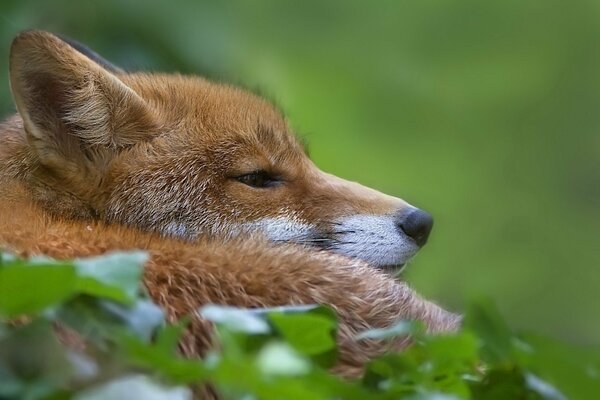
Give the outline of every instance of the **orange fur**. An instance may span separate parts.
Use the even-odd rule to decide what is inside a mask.
[[[0,125],[0,246],[23,255],[44,254],[58,258],[73,258],[100,254],[110,250],[146,249],[152,257],[145,267],[144,282],[151,297],[165,309],[171,322],[207,303],[252,307],[318,303],[331,306],[339,315],[340,360],[334,371],[346,376],[356,376],[366,361],[392,347],[402,350],[408,343],[407,338],[390,342],[352,340],[356,333],[368,328],[385,327],[400,319],[423,320],[432,333],[457,329],[460,318],[419,297],[405,284],[361,261],[293,243],[276,245],[265,240],[259,232],[236,234],[234,228],[262,218],[287,218],[329,233],[335,219],[353,214],[384,215],[409,207],[402,201],[322,172],[310,161],[278,111],[262,99],[234,87],[212,83],[200,78],[171,75],[123,74],[108,71],[51,34],[43,32],[25,32],[14,41],[11,53],[11,83],[19,113]],[[202,356],[212,342],[210,325],[196,317],[180,348],[186,356]],[[283,183],[272,190],[250,188],[231,178],[253,170],[264,170],[280,177]],[[180,220],[183,225],[169,225]]]

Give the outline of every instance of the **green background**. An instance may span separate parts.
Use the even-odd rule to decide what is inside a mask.
[[[26,1],[1,0],[0,7],[0,115],[13,113],[7,80],[8,49],[12,38],[20,29],[41,28],[64,34],[87,44],[116,64],[133,69],[197,73],[259,89],[286,109],[292,126],[309,141],[311,155],[322,169],[403,198],[435,215],[436,225],[430,242],[411,264],[406,276],[421,293],[457,310],[474,294],[487,294],[495,300],[515,328],[534,329],[583,344],[600,344],[600,1],[437,0],[403,1],[239,1],[217,2],[136,0]]]

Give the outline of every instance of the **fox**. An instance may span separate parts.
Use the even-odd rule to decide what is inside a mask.
[[[179,346],[185,357],[201,357],[218,342],[211,325],[195,312],[204,304],[218,304],[251,308],[324,303],[335,311],[339,319],[338,337],[339,355],[332,372],[348,378],[359,377],[368,361],[390,350],[402,350],[410,345],[410,337],[391,340],[355,340],[357,333],[372,328],[384,328],[401,319],[421,320],[431,333],[453,332],[460,327],[461,317],[420,296],[397,274],[427,241],[433,225],[432,216],[402,200],[324,172],[312,162],[302,141],[295,135],[283,113],[268,100],[242,88],[197,76],[123,71],[80,43],[46,31],[22,31],[12,42],[9,59],[10,86],[17,112],[0,124],[0,248],[23,256],[44,255],[60,259],[99,255],[110,251],[144,249],[150,256],[144,267],[143,284],[151,298],[165,310],[169,323],[191,314],[193,319]]]

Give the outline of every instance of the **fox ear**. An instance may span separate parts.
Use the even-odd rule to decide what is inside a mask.
[[[43,165],[50,168],[70,169],[71,173],[120,149],[146,139],[158,130],[150,107],[145,100],[117,77],[119,70],[105,63],[94,53],[77,48],[50,33],[39,31],[26,31],[17,36],[12,43],[10,55],[10,80],[12,93],[19,113],[22,117],[28,140]]]

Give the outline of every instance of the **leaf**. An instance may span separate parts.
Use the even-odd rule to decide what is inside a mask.
[[[115,336],[125,330],[136,335],[146,342],[150,340],[158,327],[164,325],[164,316],[163,311],[149,300],[138,300],[130,305],[115,303],[105,299],[86,296],[78,296],[57,309],[54,318],[61,323],[73,329],[89,340],[104,348]]]
[[[116,286],[112,286],[104,283],[93,278],[85,277],[80,277],[76,283],[76,288],[78,292],[94,296],[101,297],[125,304],[129,304],[132,302],[132,298],[121,288]]]
[[[0,316],[15,317],[20,315],[37,313],[66,299],[73,295],[75,291],[76,279],[75,269],[71,265],[65,264],[28,266],[22,262],[17,262],[0,268]]]
[[[108,399],[115,400],[131,400],[132,398],[148,400],[192,400],[193,396],[191,390],[185,387],[169,387],[160,384],[144,375],[130,375],[120,377],[108,382],[83,391],[74,396],[72,400],[104,400]]]
[[[600,393],[600,352],[595,349],[587,349],[563,343],[553,339],[533,334],[524,334],[515,343],[515,350],[519,365],[531,371],[537,376],[556,388],[569,398],[580,399],[596,399]]]
[[[421,379],[417,379],[421,377],[426,378],[424,371],[418,371],[419,365],[414,358],[409,356],[405,353],[388,353],[368,362],[366,370],[363,379],[363,385],[374,390],[379,390],[386,386],[389,387],[393,385],[401,386],[409,382],[412,384],[420,383]]]
[[[154,342],[156,346],[161,348],[164,352],[173,352],[177,350],[177,347],[183,333],[191,321],[190,317],[185,317],[176,323],[162,327],[158,332]]]
[[[53,393],[67,384],[71,377],[72,369],[66,355],[65,350],[57,340],[50,323],[42,319],[38,319],[28,324],[12,329],[0,342],[0,397],[4,397],[24,399],[36,399],[43,398]]]
[[[464,326],[472,330],[480,339],[482,360],[491,364],[496,365],[503,364],[510,365],[513,358],[512,349],[512,341],[513,336],[512,332],[490,299],[482,298],[475,302],[470,303],[467,311]]]
[[[276,312],[270,312],[268,315],[269,320],[273,325],[277,331],[295,350],[307,355],[317,355],[333,349],[336,347],[335,337],[336,328],[337,324],[334,320],[326,316],[314,313],[294,314],[287,314]]]
[[[249,334],[269,334],[271,330],[267,322],[262,318],[251,310],[227,306],[211,305],[205,305],[199,311],[200,315],[204,318],[219,325],[223,326],[232,331],[237,332],[243,332]]]
[[[81,292],[93,295],[105,297],[122,302],[132,302],[136,297],[139,292],[143,265],[147,261],[148,257],[147,253],[138,251],[139,252],[117,252],[97,257],[75,260],[74,264],[77,269],[78,274],[81,278],[78,283],[78,288]]]
[[[12,263],[18,260],[18,258],[13,254],[5,252],[0,251],[0,267],[1,267],[5,264]]]
[[[295,376],[307,374],[311,369],[310,364],[307,360],[303,358],[287,344],[276,342],[270,342],[259,353],[256,361],[261,372],[266,375],[274,375]]]
[[[170,351],[166,351],[161,347],[145,343],[137,337],[129,334],[119,335],[117,340],[128,364],[148,369],[150,371],[158,372],[172,381],[178,383],[187,383],[198,382],[205,374],[205,370],[202,364],[199,360],[192,360],[184,359],[177,355],[173,355]]]
[[[134,333],[145,341],[149,341],[157,328],[164,323],[164,313],[162,309],[149,300],[137,300],[130,306],[126,306],[101,300],[100,305],[105,311],[120,319],[124,325],[128,327],[130,331]]]
[[[477,339],[471,332],[466,331],[451,335],[441,335],[426,337],[423,344],[423,350],[431,361],[441,371],[468,371],[468,367],[473,367],[478,363],[477,344]]]
[[[335,314],[331,313],[328,308],[314,304],[310,304],[308,305],[279,306],[275,307],[263,307],[259,308],[247,309],[249,313],[255,314],[261,316],[266,316],[272,313],[289,314],[293,314],[304,313],[313,311],[316,312],[320,312],[328,315],[335,316]]]
[[[359,333],[355,338],[357,340],[363,340],[367,339],[378,340],[387,339],[414,334],[419,329],[418,325],[413,321],[402,320],[397,322],[393,325],[389,327],[385,328],[376,328],[367,330]]]
[[[530,390],[540,395],[543,399],[550,400],[566,400],[565,396],[553,386],[534,375],[530,373],[525,375],[525,379],[526,387]]]

